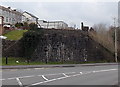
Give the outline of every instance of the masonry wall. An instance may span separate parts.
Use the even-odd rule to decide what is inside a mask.
[[[64,62],[70,61],[73,62],[77,62],[94,61],[98,62],[99,61],[106,61],[111,62],[109,61],[114,61],[114,54],[113,54],[96,42],[91,38],[89,37],[88,33],[80,30],[44,30],[44,34],[40,40],[39,39],[37,47],[33,50],[35,51],[33,52],[30,60],[32,61],[36,61],[49,62],[49,61]],[[20,57],[24,57],[24,50],[25,50],[22,45],[23,42],[21,40],[17,42],[16,42],[13,46],[8,49],[10,50],[4,51],[3,52],[3,56],[9,56]],[[3,41],[3,49],[5,49],[5,45],[9,45],[7,41]]]

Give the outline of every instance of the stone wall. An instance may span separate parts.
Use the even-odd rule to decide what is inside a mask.
[[[11,40],[2,40],[2,56],[4,57],[8,56],[9,57],[23,57],[23,53],[22,44],[21,40],[17,41]]]
[[[64,30],[64,31],[57,30],[49,31],[46,30],[45,32],[46,32],[42,38],[39,42],[39,44],[35,50],[35,52],[33,54],[32,60],[41,61],[62,61],[60,62],[69,61],[81,62],[86,61],[105,61],[103,60],[110,61],[114,61],[114,59],[113,54],[112,54],[106,49],[96,42],[91,38],[89,37],[87,32],[81,31],[80,30],[76,31],[75,30],[71,31]]]
[[[44,30],[44,34],[38,42],[38,44],[36,48],[35,48],[31,58],[32,61],[41,61],[45,62],[52,61],[56,61],[63,62],[68,61],[77,62],[94,61],[114,61],[114,55],[106,49],[100,45],[100,44],[96,42],[91,38],[89,37],[88,32],[86,32],[79,30]],[[24,57],[24,50],[22,44],[23,42],[20,40],[16,42],[12,41],[5,40],[4,42],[3,40],[3,56],[23,57]],[[9,49],[5,51],[6,48],[10,46],[10,44],[14,44]]]

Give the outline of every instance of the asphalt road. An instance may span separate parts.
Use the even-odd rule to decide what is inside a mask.
[[[54,68],[40,68],[22,69],[12,69],[2,70],[2,79],[0,79],[2,81],[2,85],[17,85],[22,87],[23,86],[27,87],[31,87],[39,85],[114,85],[118,84],[118,65],[105,65],[103,66],[86,66],[72,67]]]

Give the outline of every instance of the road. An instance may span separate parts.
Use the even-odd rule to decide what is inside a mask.
[[[21,69],[11,69],[3,70],[2,73],[2,79],[0,79],[2,81],[2,85],[15,85],[27,87],[31,87],[39,85],[114,85],[118,84],[118,65],[105,65],[101,66],[86,66],[72,67],[54,68],[39,68]],[[6,87],[8,86],[4,86]]]

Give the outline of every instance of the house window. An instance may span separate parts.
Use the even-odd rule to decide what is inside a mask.
[[[13,17],[12,20],[13,21],[15,21]]]
[[[9,19],[7,18],[9,17],[6,17],[6,21],[7,23]]]

